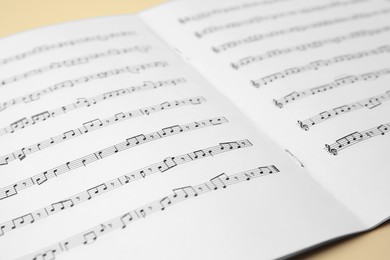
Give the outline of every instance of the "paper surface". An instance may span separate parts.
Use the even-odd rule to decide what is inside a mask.
[[[233,259],[245,255],[246,259],[272,258],[279,257],[342,234],[354,232],[362,228],[362,223],[317,183],[289,157],[287,153],[246,119],[238,110],[195,71],[183,62],[134,16],[119,16],[71,23],[34,31],[7,38],[0,42],[1,72],[3,85],[0,90],[3,107],[1,113],[1,175],[0,226],[2,234],[0,238],[0,259],[13,259],[27,255],[44,259],[57,258],[61,259],[152,258],[215,258]],[[172,193],[172,189],[207,183],[224,173],[229,176],[269,165],[277,167],[275,173],[227,187],[213,190],[201,196],[187,200],[133,223],[126,230],[116,230],[101,237],[87,230],[140,208],[147,212],[153,210],[146,206]],[[57,244],[69,238],[70,243]]]
[[[389,177],[387,167],[389,135],[389,70],[388,65],[389,41],[388,14],[390,10],[389,2],[357,0],[312,2],[295,1],[209,1],[207,5],[199,5],[197,1],[186,1],[173,3],[142,13],[142,18],[166,41],[180,52],[184,58],[204,75],[261,128],[309,170],[310,174],[364,221],[369,226],[373,226],[389,217]]]

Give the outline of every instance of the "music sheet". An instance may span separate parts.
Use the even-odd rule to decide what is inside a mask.
[[[229,101],[151,32],[138,18],[131,16],[117,16],[70,23],[37,30],[5,38],[0,41],[0,119],[0,259],[151,259],[155,258],[168,259],[235,259],[245,255],[246,259],[272,258],[282,256],[343,234],[355,232],[362,228],[362,222],[322,187],[281,148],[242,114]]]
[[[194,66],[263,130],[289,152],[294,159],[308,169],[311,175],[354,212],[371,228],[390,216],[390,196],[388,167],[390,135],[389,113],[390,39],[389,22],[390,2],[382,0],[330,0],[318,2],[299,0],[227,1],[214,0],[201,4],[197,1],[190,0],[171,3],[142,13],[143,20],[178,52],[190,64]]]

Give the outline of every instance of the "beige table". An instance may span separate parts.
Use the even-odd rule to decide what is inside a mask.
[[[77,0],[0,0],[0,37],[42,26],[51,25],[67,21],[89,18],[91,17],[133,13],[163,3],[163,0]],[[338,260],[342,259],[365,260],[369,259],[380,260],[390,260],[390,223],[387,223],[370,232],[359,235],[322,247],[300,256],[296,259],[305,259],[322,260],[327,259]]]

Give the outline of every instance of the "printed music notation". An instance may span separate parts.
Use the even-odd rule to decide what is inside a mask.
[[[286,69],[280,72],[271,74],[256,80],[251,81],[254,86],[259,87],[267,85],[272,83],[278,80],[284,79],[288,77],[306,72],[316,70],[333,65],[345,62],[352,61],[359,59],[361,59],[372,56],[377,55],[390,53],[390,45],[384,45],[374,49],[368,50],[336,56],[332,58],[324,60],[317,60],[305,65],[301,66],[294,67]]]
[[[211,47],[212,51],[216,53],[224,52],[242,45],[248,44],[259,41],[285,35],[296,33],[302,33],[312,29],[315,29],[343,23],[353,21],[370,18],[379,15],[386,14],[378,11],[374,11],[372,12],[368,12],[358,13],[351,16],[334,18],[335,19],[317,21],[309,24],[290,27],[286,29],[275,30],[264,33],[248,36],[244,38],[232,41],[227,42],[222,44]]]
[[[20,258],[22,260],[38,260],[45,256],[55,259],[58,255],[81,245],[91,244],[99,237],[109,232],[116,230],[125,228],[133,222],[157,212],[162,211],[173,205],[191,198],[193,198],[206,193],[226,188],[239,183],[250,181],[259,177],[275,174],[281,171],[274,165],[260,167],[231,175],[228,175],[224,173],[218,175],[207,182],[194,186],[187,186],[173,189],[173,193],[139,208],[125,213],[102,224],[96,226],[76,235],[31,254]]]
[[[313,6],[311,7],[277,13],[269,15],[259,16],[255,16],[245,20],[237,21],[221,25],[211,26],[205,28],[199,31],[195,31],[194,34],[196,37],[200,38],[225,30],[241,27],[246,25],[250,25],[264,22],[265,21],[276,20],[282,18],[301,15],[308,14],[316,12],[323,11],[333,8],[344,7],[352,5],[359,3],[366,2],[369,0],[350,0],[348,1],[336,1],[329,4]]]
[[[336,88],[347,85],[352,84],[358,83],[364,81],[369,81],[378,79],[382,77],[390,75],[390,68],[386,68],[378,70],[357,75],[348,75],[337,78],[333,81],[316,87],[307,89],[300,91],[295,91],[287,95],[282,98],[272,100],[277,107],[282,108],[289,104],[301,99],[322,93],[328,92]]]
[[[243,140],[221,143],[215,146],[206,148],[181,155],[170,157],[168,157],[161,161],[111,180],[93,187],[82,192],[67,198],[58,202],[53,203],[43,208],[16,218],[4,223],[0,224],[0,236],[13,230],[40,220],[53,214],[57,213],[81,203],[85,202],[100,195],[113,190],[134,181],[146,178],[146,177],[155,173],[163,173],[179,165],[208,157],[212,157],[216,155],[235,150],[250,147],[253,145],[248,139]]]
[[[220,8],[216,8],[208,11],[185,17],[179,18],[178,21],[179,23],[184,24],[191,22],[193,22],[203,20],[214,16],[217,15],[225,14],[233,12],[250,8],[253,8],[269,4],[277,3],[282,2],[289,1],[291,0],[266,0],[264,1],[260,1],[243,3],[241,4],[224,7]]]
[[[83,76],[70,80],[63,81],[55,84],[51,86],[24,95],[4,102],[0,102],[0,112],[12,106],[25,103],[30,103],[39,100],[42,96],[46,95],[68,88],[72,88],[78,85],[88,83],[94,80],[99,80],[114,76],[120,75],[126,73],[138,73],[147,69],[152,68],[156,68],[165,67],[169,65],[166,61],[157,61],[155,62],[123,67],[111,70],[94,73],[89,75]]]
[[[23,148],[8,154],[0,156],[0,166],[7,165],[11,162],[17,160],[23,161],[27,156],[66,141],[99,129],[127,120],[140,116],[147,115],[180,107],[190,105],[198,105],[207,101],[204,97],[195,97],[178,100],[169,101],[156,105],[134,110],[127,112],[122,112],[118,113],[113,116],[103,119],[95,119],[84,123],[81,127],[66,131],[61,134],[55,136],[29,146],[23,147]]]
[[[345,41],[351,40],[359,38],[368,37],[384,33],[390,31],[390,26],[384,26],[384,27],[368,30],[361,30],[338,36],[310,42],[281,49],[275,49],[259,55],[242,58],[239,61],[233,62],[229,65],[235,70],[238,70],[242,68],[251,64],[259,62],[276,57],[296,52],[301,52],[314,49],[323,47],[330,44],[339,44]],[[390,13],[390,9],[386,9],[381,11]],[[252,80],[252,86],[257,87],[253,82]]]
[[[208,127],[221,125],[228,122],[225,117],[218,117],[216,118],[208,119],[183,125],[177,125],[164,128],[159,131],[147,134],[141,134],[128,138],[123,142],[111,146],[72,161],[69,161],[61,165],[28,178],[0,189],[0,200],[8,198],[17,195],[19,191],[37,185],[41,185],[48,182],[48,180],[82,167],[86,167],[90,164],[134,147],[150,142],[171,136]]]
[[[153,82],[146,82],[143,84],[138,86],[134,86],[129,88],[116,90],[108,92],[89,98],[78,98],[77,101],[53,110],[47,111],[42,112],[32,116],[29,118],[25,117],[16,121],[12,123],[8,126],[0,129],[0,136],[14,133],[14,132],[47,120],[47,119],[51,119],[74,110],[95,105],[100,102],[102,102],[113,98],[138,92],[173,85],[178,85],[187,81],[182,79],[178,79],[176,80],[172,80]]]
[[[309,118],[302,121],[298,120],[298,125],[307,132],[311,126],[313,126],[340,115],[350,112],[355,111],[359,109],[364,108],[372,109],[382,104],[382,103],[390,100],[390,90],[385,92],[385,93],[355,102],[349,104],[334,108],[330,110],[319,113],[319,114]]]
[[[11,77],[0,80],[0,86],[4,86],[42,74],[54,70],[66,67],[71,67],[79,65],[83,65],[88,63],[93,60],[104,58],[112,56],[116,56],[134,52],[143,53],[148,53],[152,47],[149,46],[136,46],[132,47],[118,49],[110,49],[106,51],[92,54],[85,55],[83,56],[57,62],[53,62],[48,65],[19,74],[15,75]]]
[[[355,132],[336,140],[335,143],[331,144],[326,144],[325,146],[325,150],[331,154],[336,155],[338,155],[339,151],[366,140],[371,138],[374,137],[384,135],[388,132],[390,131],[390,123],[388,123],[360,132]]]
[[[0,59],[0,66],[8,64],[12,62],[18,61],[35,55],[49,51],[67,47],[74,46],[81,44],[92,42],[107,41],[111,39],[136,35],[136,32],[132,31],[124,31],[122,32],[114,32],[102,35],[87,36],[87,37],[76,39],[65,41],[49,44],[37,46],[29,50],[6,58]]]

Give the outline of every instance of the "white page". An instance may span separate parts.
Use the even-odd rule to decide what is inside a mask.
[[[141,16],[160,36],[180,52],[186,60],[200,71],[262,129],[298,158],[313,176],[371,227],[377,224],[390,216],[390,178],[387,165],[389,151],[390,135],[381,135],[389,131],[389,62],[390,45],[389,16],[390,8],[389,1],[344,0],[319,2],[298,0],[280,1],[208,1],[203,4],[191,0],[172,3],[145,12]],[[327,143],[333,149],[338,146],[336,139],[344,145],[349,141],[355,145],[343,146],[335,157],[324,148]],[[302,130],[297,120],[303,121],[302,126],[308,125],[308,131]],[[332,83],[333,89],[316,88]],[[309,119],[313,119],[317,125],[311,126]]]
[[[175,55],[133,16],[118,16],[71,23],[29,32],[3,39],[0,43],[1,78],[5,79],[35,71],[3,85],[0,89],[1,104],[6,103],[0,115],[1,128],[0,205],[0,227],[3,234],[0,238],[0,259],[12,259],[28,255],[27,259],[52,259],[54,254],[55,259],[150,259],[158,257],[162,259],[236,259],[240,256],[251,259],[280,257],[343,234],[355,232],[363,227],[362,223],[329,194],[267,137],[263,135],[217,91]],[[196,198],[191,193],[187,201],[150,216],[152,210],[144,205],[170,195],[175,188],[200,185],[223,173],[230,176],[256,167],[273,165],[279,170],[270,175],[265,167],[263,177],[239,175],[251,180],[232,185],[225,179],[213,179],[218,188]],[[140,207],[138,218],[147,213],[146,219],[128,224],[127,230],[119,230],[116,222],[92,233],[87,230]],[[133,48],[126,53],[116,56],[114,49]],[[79,246],[93,241],[94,236],[99,237],[94,245]],[[83,60],[84,64],[74,64],[68,59]],[[180,132],[178,127],[162,130],[179,124],[186,131]],[[221,188],[225,181],[229,185],[226,190]],[[177,198],[184,199],[182,190]],[[213,153],[209,153],[208,147],[214,147]],[[76,59],[88,55],[89,59]],[[140,135],[145,133],[146,143]],[[160,87],[159,81],[167,82]],[[144,64],[163,65],[155,67]]]

